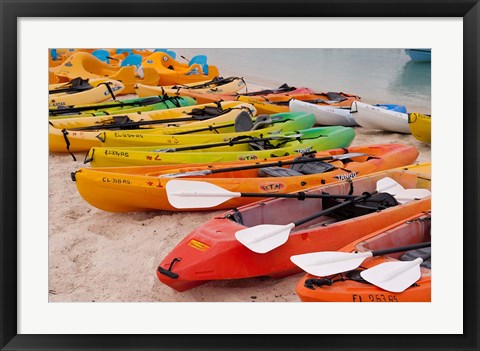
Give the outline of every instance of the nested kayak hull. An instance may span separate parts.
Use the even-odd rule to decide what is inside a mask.
[[[356,126],[357,124],[354,119],[351,115],[350,109],[343,109],[330,106],[324,106],[310,103],[294,99],[289,101],[289,107],[291,112],[309,112],[315,115],[317,125],[329,125],[352,126]]]
[[[352,102],[359,100],[360,97],[353,95],[341,93],[333,93],[345,99],[344,100],[338,101],[333,101],[327,96],[331,93],[310,94],[294,94],[271,96],[239,96],[236,100],[250,103],[257,109],[258,113],[264,113],[268,114],[286,112],[290,111],[289,102],[292,98],[301,101],[315,101],[316,104],[327,106],[348,107],[352,106]],[[329,101],[325,102],[322,101]]]
[[[49,94],[49,108],[74,105],[91,104],[102,102],[113,98],[112,95],[116,96],[121,94],[125,87],[122,82],[108,79],[109,80],[102,80],[94,84],[92,89],[74,93],[69,93]]]
[[[230,146],[216,147],[212,149],[204,149],[192,151],[164,152],[159,152],[157,147],[130,147],[126,148],[116,147],[108,147],[92,148],[88,153],[86,158],[92,167],[111,167],[171,164],[204,163],[262,160],[272,158],[305,153],[349,146],[353,140],[355,136],[353,129],[345,127],[323,127],[308,130],[308,133],[312,133],[316,136],[310,139],[305,139],[289,141],[279,147],[270,149],[256,150],[251,150],[247,143]]]
[[[168,145],[172,147],[177,147],[190,144],[203,144],[223,142],[237,138],[246,136],[258,138],[273,136],[288,132],[311,128],[315,124],[315,119],[312,114],[299,112],[300,113],[291,113],[271,115],[270,118],[277,118],[285,120],[281,123],[274,123],[270,126],[249,131],[244,132],[224,133],[167,135],[163,135],[156,133],[141,133],[116,131],[114,132],[102,132],[98,137],[102,142],[101,146],[110,147],[122,147],[151,146]]]
[[[179,168],[171,165],[159,166],[88,168],[82,168],[75,175],[77,188],[80,194],[88,203],[102,210],[117,212],[164,210],[179,211],[169,203],[165,187],[170,179],[180,179],[209,182],[232,192],[269,193],[287,193],[300,191],[323,184],[329,184],[340,180],[353,178],[384,170],[412,164],[418,156],[418,152],[414,147],[400,144],[385,144],[368,146],[352,147],[347,150],[337,149],[318,153],[316,157],[322,157],[347,153],[364,153],[371,156],[359,157],[345,164],[340,161],[331,163],[335,166],[340,167],[326,173],[288,177],[259,177],[257,169],[249,170],[233,171],[201,176],[191,176],[183,178],[167,178],[168,174],[210,170],[216,170],[254,163],[235,162],[205,166],[199,165],[189,165]],[[258,200],[261,198],[236,197],[216,206],[202,209],[205,210],[235,208]],[[291,161],[295,157],[284,157],[281,161]],[[202,210],[197,208],[184,209],[183,211]]]
[[[111,116],[97,116],[91,117],[69,118],[50,120],[49,131],[49,150],[52,152],[67,152],[66,142],[63,130],[66,129],[70,152],[87,151],[96,146],[101,146],[101,142],[97,137],[102,131],[101,127],[92,131],[73,130],[76,128],[98,124],[115,122]],[[185,132],[192,129],[205,128],[210,128],[214,134],[216,127],[233,122],[236,116],[244,111],[254,114],[255,110],[252,105],[236,102],[225,102],[220,104],[225,113],[211,119],[188,122],[168,123],[162,123],[147,125],[143,128],[134,130],[135,134],[149,133],[170,134]],[[189,113],[194,109],[203,108],[206,106],[215,107],[214,103],[207,105],[195,105],[178,108],[172,108],[159,111],[154,111],[147,113],[136,113],[126,115],[133,121],[156,121],[166,119],[176,119],[190,117]]]
[[[421,278],[409,288],[400,293],[386,291],[361,279],[359,273],[364,270],[386,262],[395,262],[404,254],[404,252],[383,256],[369,258],[362,262],[360,267],[352,271],[321,278],[308,274],[301,278],[296,286],[296,292],[302,302],[431,302],[431,270],[427,267],[421,267]],[[364,252],[416,244],[431,241],[430,229],[431,227],[430,214],[420,213],[378,231],[371,233],[337,251],[344,252]]]
[[[162,86],[151,86],[140,84],[135,85],[135,93],[140,97],[146,97],[160,95],[184,95],[189,92],[193,92],[197,94],[234,94],[247,86],[242,78],[229,77],[225,79],[225,83],[213,81],[208,81],[188,84],[184,85]],[[205,87],[199,88],[197,86],[204,83]]]
[[[352,105],[351,111],[356,123],[365,128],[389,131],[393,132],[411,134],[408,122],[408,114],[389,110],[357,101],[354,101]]]
[[[307,199],[300,201],[293,199],[276,199],[250,204],[211,219],[186,236],[159,264],[157,275],[160,281],[178,291],[184,291],[212,280],[237,279],[265,276],[282,277],[301,271],[290,260],[290,256],[318,251],[335,251],[352,242],[372,232],[383,228],[420,212],[429,210],[431,206],[431,197],[420,199],[355,218],[332,222],[330,217],[325,216],[301,226],[293,228],[286,243],[264,254],[254,253],[235,239],[235,232],[261,224],[278,224],[283,225],[322,211],[322,202],[317,199]],[[407,167],[403,170],[393,170],[381,172],[355,179],[351,182],[339,182],[308,190],[311,193],[348,194],[353,184],[353,194],[361,194],[366,191],[370,192],[374,190],[378,180],[388,176],[395,180],[406,188],[430,187],[430,164],[414,167]]]
[[[412,134],[417,140],[427,143],[431,143],[431,116],[418,113],[411,113],[409,116],[409,127]]]

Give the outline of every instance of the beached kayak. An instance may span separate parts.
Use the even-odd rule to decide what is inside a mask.
[[[227,142],[218,147],[204,147],[212,145],[200,145],[201,149],[187,149],[178,150],[162,146],[156,147],[152,146],[146,147],[94,147],[86,154],[85,163],[90,163],[92,167],[108,167],[177,164],[202,163],[261,160],[271,158],[305,153],[349,146],[355,136],[353,129],[345,127],[322,127],[294,132],[289,134],[264,138],[269,140],[249,139],[231,145]],[[265,145],[258,145],[257,141],[262,142],[267,141]]]
[[[72,86],[71,83],[67,83],[63,86],[61,85],[52,89],[49,86],[49,108],[56,108],[65,106],[87,104],[92,104],[102,102],[110,99],[114,99],[117,95],[121,94],[125,87],[122,82],[109,79],[98,79],[90,81],[84,80],[82,84]]]
[[[290,110],[289,105],[289,101],[293,98],[297,100],[304,101],[320,105],[329,106],[346,107],[350,107],[353,101],[357,101],[361,98],[351,94],[332,92],[327,93],[301,94],[295,94],[271,96],[239,96],[236,100],[250,103],[256,107],[258,113],[264,113],[268,114],[275,113],[287,112]]]
[[[239,118],[244,118],[248,121],[245,124],[246,128],[241,131],[226,133],[214,133],[202,134],[198,133],[188,134],[172,135],[153,133],[135,133],[135,131],[122,132],[120,131],[106,131],[99,134],[98,136],[103,146],[109,147],[114,146],[126,147],[133,146],[154,146],[163,145],[178,146],[190,144],[203,144],[221,142],[244,138],[248,136],[258,138],[267,137],[297,130],[307,129],[313,127],[315,120],[314,116],[309,113],[298,112],[296,113],[287,113],[272,115],[264,115],[256,117],[256,123],[254,124],[251,117],[248,113],[237,116],[237,123]]]
[[[236,102],[226,102],[219,105],[215,104],[197,105],[143,113],[135,113],[126,115],[86,117],[57,119],[49,121],[49,150],[53,152],[68,152],[87,151],[92,147],[102,145],[97,137],[102,130],[128,130],[137,133],[149,133],[172,134],[176,132],[186,132],[194,130],[202,130],[206,128],[214,133],[217,125],[222,126],[226,124],[232,124],[236,117],[243,112],[254,114],[255,110],[252,105]]]
[[[301,191],[316,186],[353,178],[384,170],[412,164],[418,156],[418,152],[414,147],[400,144],[384,144],[382,145],[370,145],[325,151],[316,153],[314,158],[320,159],[354,153],[360,153],[365,155],[339,160],[319,161],[320,168],[294,156],[282,157],[279,161],[275,160],[251,163],[240,162],[220,163],[205,165],[187,165],[180,167],[174,165],[129,167],[81,168],[74,176],[79,193],[90,204],[103,210],[117,212],[145,211],[158,210],[181,211],[235,208],[260,199],[260,197],[226,197],[222,203],[202,207],[194,206],[178,208],[170,204],[166,190],[168,182],[173,179],[194,181],[210,183],[232,192],[251,193],[259,193],[263,196]],[[298,162],[280,169],[270,164],[279,164],[287,162]],[[313,157],[307,157],[310,162]],[[186,201],[191,201],[187,196]]]
[[[353,126],[358,125],[352,115],[351,108],[341,108],[310,103],[308,102],[293,99],[289,101],[290,112],[309,112],[315,115],[317,125],[330,125]],[[407,112],[404,106],[385,104],[375,105],[375,106],[399,112]]]
[[[423,258],[431,253],[431,248],[429,247],[399,251],[393,253],[362,259],[358,259],[356,253],[375,252],[381,250],[391,249],[429,242],[431,241],[431,215],[427,213],[419,213],[378,231],[373,232],[338,250],[340,252],[351,253],[351,255],[343,257],[343,262],[338,258],[336,263],[332,255],[332,267],[344,265],[350,265],[352,269],[327,276],[319,277],[315,275],[308,274],[301,278],[296,287],[296,292],[302,301],[311,302],[431,302],[431,259],[426,260],[420,266],[420,279],[413,284],[403,292],[397,292],[387,291],[366,281],[360,274],[367,269],[389,262],[409,262],[419,257]],[[308,269],[314,271],[322,269],[320,256],[312,256],[308,259],[317,259],[317,267],[313,261]],[[349,263],[346,259],[347,257],[352,259]],[[358,263],[359,267],[354,267]]]
[[[178,291],[184,291],[212,280],[239,279],[264,276],[279,278],[302,271],[290,260],[290,256],[319,251],[335,251],[356,240],[372,232],[383,228],[420,212],[429,210],[431,206],[431,196],[397,205],[391,195],[382,193],[367,203],[358,202],[354,207],[348,202],[339,208],[340,200],[309,198],[300,201],[294,198],[278,198],[250,204],[214,217],[187,235],[160,263],[157,270],[157,277],[165,284]],[[388,177],[406,189],[430,188],[431,177],[430,163],[386,171],[310,189],[305,193],[312,195],[354,195],[363,198],[373,194],[379,187],[378,182],[382,182]],[[255,252],[236,238],[244,238],[249,235],[252,240],[248,245],[265,245],[276,244],[272,250],[265,253]]]
[[[358,101],[354,101],[351,107],[351,111],[356,123],[365,128],[382,130],[400,133],[411,134],[408,121],[408,114],[400,112],[393,111],[380,107],[364,103]]]
[[[410,130],[413,136],[418,140],[427,143],[431,143],[431,117],[432,116],[418,113],[410,113],[408,122]]]
[[[153,67],[143,67],[143,77],[136,75],[136,66],[129,66],[115,67],[107,64],[89,53],[83,52],[74,52],[59,65],[48,69],[58,78],[59,82],[67,82],[75,78],[80,77],[84,79],[97,78],[103,78],[107,77],[114,80],[121,81],[125,87],[121,94],[130,94],[134,93],[134,85],[138,83],[156,86],[159,82],[160,76]]]
[[[207,64],[207,57],[203,55],[199,55],[195,58],[190,59],[188,63],[184,64],[177,61],[167,53],[159,51],[160,52],[155,52],[143,59],[142,66],[146,69],[154,69],[160,77],[158,84],[164,86],[180,84],[185,84],[204,81],[211,80],[219,76],[219,72],[216,66],[210,65]],[[150,86],[154,84],[146,84]]]
[[[241,96],[247,97],[248,96],[253,97],[257,96],[261,96],[265,98],[271,98],[275,96],[289,96],[299,94],[314,94],[314,91],[310,89],[305,87],[299,88],[291,87],[286,84],[284,84],[278,88],[274,89],[265,89],[257,91],[241,93],[242,94],[232,94],[202,93],[197,93],[199,92],[189,90],[187,91],[184,90],[180,95],[183,96],[189,96],[196,99],[200,103],[207,103],[219,101],[232,101],[236,100]]]
[[[135,85],[135,93],[140,97],[146,97],[158,95],[184,95],[189,92],[193,92],[199,94],[233,94],[245,88],[246,84],[242,77],[229,77],[225,78],[221,77],[215,77],[214,79],[202,82],[185,84],[181,84],[169,86],[151,86],[140,84]]]
[[[167,101],[177,102],[176,97],[170,96],[153,96],[148,98],[140,98],[120,100],[111,101],[94,104],[76,105],[71,105],[63,107],[49,109],[49,119],[56,119],[68,117],[70,118],[90,116],[115,115],[139,112],[146,112],[164,109],[166,106]],[[179,103],[177,107],[181,106]]]

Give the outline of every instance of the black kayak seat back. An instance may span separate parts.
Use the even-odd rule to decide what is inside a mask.
[[[333,92],[329,92],[326,94],[329,100],[332,101],[340,102],[346,100],[347,100],[347,98],[338,93]]]
[[[251,116],[248,112],[244,111],[241,111],[236,117],[234,123],[234,128],[235,132],[244,132],[252,130],[254,126]]]
[[[408,251],[403,254],[400,258],[401,261],[412,261],[419,257],[423,259],[428,258],[431,254],[431,247],[426,247],[428,248],[424,248],[413,250]],[[420,266],[428,269],[431,269],[431,259],[429,258],[428,260],[424,261]]]
[[[252,130],[257,130],[263,128],[272,124],[272,120],[269,115],[265,115],[260,115],[255,119],[255,123],[251,129]]]

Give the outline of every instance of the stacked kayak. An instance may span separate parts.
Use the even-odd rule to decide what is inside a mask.
[[[220,145],[212,144],[193,145],[182,148],[146,147],[94,147],[86,154],[85,163],[90,163],[92,167],[138,166],[147,165],[204,163],[259,160],[324,150],[341,147],[348,147],[353,140],[356,133],[350,128],[338,126],[339,127],[325,127],[302,130],[295,133],[280,135],[259,139],[249,139],[234,143],[226,142]]]
[[[109,99],[115,99],[116,96],[122,93],[125,87],[121,82],[115,80],[99,78],[101,79],[83,80],[79,78],[64,84],[55,84],[49,86],[49,108],[68,106],[71,105],[92,104],[105,101]]]
[[[410,134],[410,130],[408,120],[408,114],[406,113],[398,112],[386,109],[381,107],[368,104],[358,101],[353,101],[351,108],[351,114],[357,124],[365,128],[389,131],[393,132]]]
[[[401,166],[412,164],[418,156],[418,152],[414,147],[398,144],[385,144],[336,149],[317,153],[309,157],[299,158],[292,156],[273,161],[216,163],[207,165],[186,165],[179,168],[177,165],[127,167],[81,168],[74,176],[79,193],[90,204],[103,210],[117,212],[163,210],[175,211],[221,209],[232,208],[247,204],[265,197],[300,191],[323,184],[331,183]],[[176,195],[167,192],[167,185],[172,180],[185,180],[199,182],[196,192],[203,191],[208,184],[217,186],[224,190],[243,193],[256,193],[257,197],[231,197],[226,194],[219,202],[200,207],[198,205],[178,208],[169,203],[169,197]],[[192,194],[184,194],[185,201],[192,202]],[[312,163],[318,166],[312,169]]]
[[[80,77],[84,79],[97,78],[103,78],[107,77],[114,80],[121,81],[125,87],[121,94],[127,94],[134,93],[134,84],[141,83],[147,85],[157,85],[160,78],[157,72],[154,68],[148,67],[143,67],[143,77],[136,75],[136,66],[128,66],[114,67],[100,60],[91,54],[84,52],[74,52],[59,65],[54,67],[49,68],[50,72],[54,74],[60,82],[67,82],[75,78]]]
[[[410,130],[413,136],[418,140],[427,143],[431,143],[431,116],[414,112],[409,115],[409,119],[408,121]]]
[[[316,120],[312,114],[300,112],[257,116],[254,123],[252,120],[251,115],[246,112],[237,116],[234,125],[237,125],[237,131],[228,133],[212,133],[204,134],[200,133],[172,134],[146,133],[131,131],[127,132],[107,131],[101,133],[96,137],[101,140],[102,146],[110,147],[149,146],[162,145],[179,146],[191,144],[203,144],[224,142],[244,139],[248,137],[257,138],[263,138],[297,130],[312,128]],[[245,122],[240,120],[245,118]]]
[[[170,134],[189,129],[177,126],[188,126],[192,128],[214,128],[216,124],[220,124],[233,121],[237,115],[243,112],[255,113],[253,106],[238,102],[227,102],[218,104],[192,105],[195,100],[188,98],[179,98],[178,102],[185,107],[177,108],[170,100],[166,101],[166,105],[170,109],[140,113],[132,113],[125,115],[84,117],[53,119],[49,120],[49,150],[55,152],[65,152],[88,151],[91,147],[102,145],[97,137],[102,130],[133,130],[137,132]]]
[[[221,77],[215,77],[214,79],[207,81],[195,83],[173,85],[171,86],[151,86],[140,84],[135,85],[135,93],[140,97],[147,97],[155,95],[177,95],[188,96],[188,92],[193,92],[197,94],[233,94],[247,87],[243,78],[235,77],[229,77],[225,78]]]
[[[119,100],[104,102],[95,104],[71,105],[63,106],[49,109],[49,118],[52,119],[68,117],[93,116],[110,115],[124,114],[138,112],[145,112],[163,109],[167,101],[171,101],[174,105],[177,103],[176,107],[181,107],[181,105],[178,101],[177,97],[163,96],[153,96],[148,98],[139,98]],[[194,100],[190,100],[193,104]],[[187,98],[185,101],[189,101]]]
[[[344,93],[328,92],[329,93],[299,94],[293,94],[267,97],[259,96],[239,96],[237,100],[250,103],[256,108],[259,113],[277,113],[289,111],[289,102],[292,98],[299,100],[321,105],[343,107],[350,107],[354,101],[361,99],[358,96]]]
[[[291,258],[302,263],[312,274],[308,274],[301,278],[296,287],[296,292],[302,301],[309,302],[317,301],[322,302],[431,302],[431,258],[431,249],[428,244],[431,240],[431,215],[427,213],[419,213],[378,231],[373,232],[357,240],[338,250],[339,253],[314,253]],[[392,287],[385,286],[386,290],[365,280],[362,274],[375,266],[378,271],[383,267],[385,277],[391,272],[399,271],[390,277]],[[414,284],[410,281],[406,281],[407,289],[399,291],[406,286],[395,287],[403,281],[395,282],[411,274],[410,270],[416,271],[417,275]],[[419,259],[423,260],[417,264],[413,264],[413,260]],[[391,268],[387,264],[395,264]],[[414,265],[410,269],[409,263]]]
[[[333,106],[315,104],[303,101],[292,99],[289,103],[290,112],[309,112],[315,115],[317,125],[333,125],[352,126],[356,126],[357,124],[353,115],[350,107],[345,108],[341,108]],[[405,106],[381,104],[382,105],[374,105],[374,106],[383,108],[389,110],[406,113]]]
[[[188,64],[182,64],[177,61],[166,52],[157,51],[144,58],[142,65],[145,70],[150,69],[154,69],[160,77],[159,84],[163,86],[169,85],[186,84],[211,80],[219,76],[219,72],[216,66],[211,65],[207,65],[206,56],[200,55],[190,60]]]
[[[283,96],[292,96],[300,94],[314,94],[314,91],[308,88],[299,88],[291,87],[286,84],[284,84],[278,88],[274,89],[265,89],[257,91],[251,92],[247,92],[239,94],[231,94],[207,93],[198,93],[197,91],[187,90],[182,91],[181,96],[189,96],[196,99],[200,103],[207,103],[219,101],[232,101],[236,100],[240,97],[261,97],[265,99],[270,99],[274,97]]]
[[[178,291],[185,291],[212,280],[239,279],[264,276],[279,278],[302,271],[290,260],[291,256],[319,251],[335,251],[375,231],[431,208],[431,196],[404,202],[394,199],[397,192],[389,187],[392,181],[404,189],[430,189],[431,173],[430,163],[380,172],[362,177],[309,189],[301,200],[294,198],[279,198],[251,204],[214,217],[187,235],[158,265],[157,276],[160,281]],[[344,197],[343,200],[330,198],[329,195]],[[313,198],[308,196],[324,196],[324,198]]]

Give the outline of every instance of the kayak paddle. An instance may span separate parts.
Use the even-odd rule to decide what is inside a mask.
[[[370,193],[366,193],[319,212],[313,215],[285,225],[279,225],[263,224],[241,230],[236,232],[235,236],[238,241],[251,250],[257,253],[266,253],[284,244],[287,240],[292,229],[322,216],[328,215],[339,209],[368,198],[380,192],[385,192],[387,189],[404,188],[391,178],[384,178],[377,182],[376,190]]]
[[[401,293],[421,278],[420,264],[427,260],[432,256],[428,256],[423,258],[419,257],[412,261],[386,262],[375,266],[360,273],[361,277],[370,283],[388,291]]]
[[[165,178],[174,178],[192,176],[201,176],[220,173],[253,169],[256,169],[268,167],[281,167],[285,165],[291,165],[295,164],[325,161],[338,160],[354,158],[354,157],[369,156],[364,153],[348,153],[344,154],[315,158],[298,160],[286,161],[280,161],[268,163],[249,165],[235,167],[231,167],[219,169],[207,170],[184,172],[176,173],[172,173],[159,176]]]
[[[366,258],[400,252],[423,248],[431,246],[431,242],[422,243],[380,250],[370,251],[360,253],[340,252],[331,251],[317,252],[291,256],[291,261],[301,269],[310,274],[317,276],[327,276],[356,269]]]
[[[167,183],[166,188],[168,200],[171,205],[179,209],[186,208],[207,208],[216,206],[225,202],[232,198],[243,197],[284,198],[296,198],[300,200],[307,198],[338,198],[351,199],[357,197],[352,195],[309,194],[304,192],[300,192],[288,194],[274,193],[250,193],[232,192],[211,183],[201,181],[179,180],[172,180]],[[195,201],[191,200],[195,197]]]
[[[289,135],[282,135],[274,136],[266,138],[254,138],[247,136],[242,136],[234,138],[229,141],[224,142],[189,146],[174,148],[166,148],[151,150],[157,152],[174,152],[203,149],[226,146],[233,146],[238,144],[242,144],[254,142],[270,141],[277,140],[292,139],[296,139],[301,138],[304,134],[300,133],[303,131],[299,131],[298,133]],[[321,138],[321,135],[317,136]],[[245,138],[245,140],[240,140]]]

